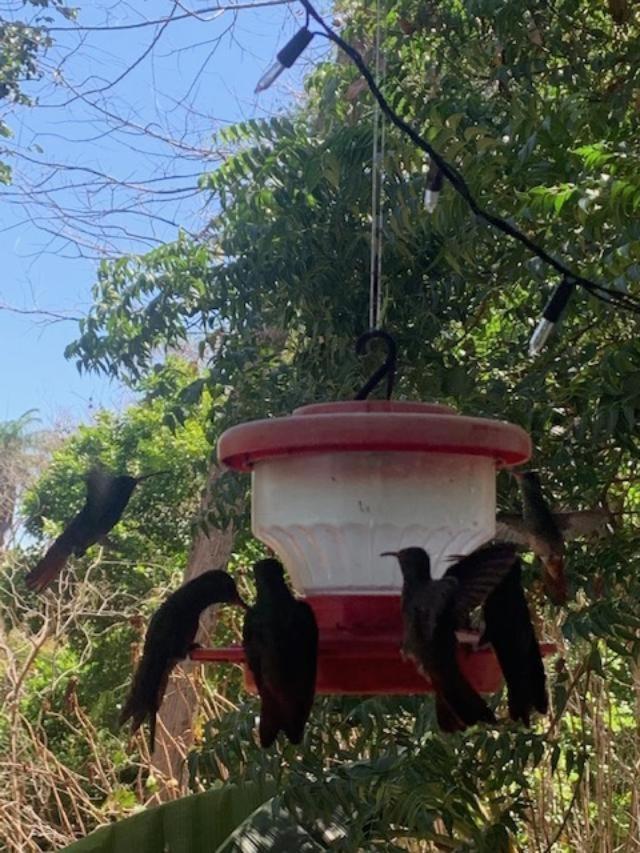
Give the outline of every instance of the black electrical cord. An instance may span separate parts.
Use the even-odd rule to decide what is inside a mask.
[[[321,26],[324,32],[313,33],[328,38],[349,56],[363,76],[371,92],[389,121],[413,141],[415,145],[429,155],[433,163],[438,167],[457,193],[462,197],[476,216],[503,233],[524,245],[529,251],[558,272],[586,290],[597,299],[640,315],[640,298],[605,286],[578,274],[551,255],[543,248],[506,220],[482,208],[474,197],[462,174],[441,155],[409,124],[396,113],[387,102],[358,50],[343,39],[327,24],[309,0],[300,0],[307,13],[307,20],[311,17]]]

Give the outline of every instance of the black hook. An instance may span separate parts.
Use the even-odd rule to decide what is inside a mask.
[[[386,400],[390,399],[392,394],[395,381],[397,354],[397,346],[393,337],[385,331],[375,329],[366,332],[357,339],[356,346],[356,353],[360,355],[364,354],[370,340],[377,338],[386,342],[387,356],[384,362],[371,376],[358,392],[355,397],[356,400],[365,400],[386,375],[387,379]]]

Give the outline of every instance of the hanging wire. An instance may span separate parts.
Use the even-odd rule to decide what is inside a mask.
[[[611,288],[580,275],[552,255],[507,220],[481,207],[475,198],[461,173],[409,124],[396,113],[387,102],[368,67],[357,49],[347,42],[328,25],[309,0],[300,0],[307,12],[322,28],[322,32],[315,32],[311,35],[321,35],[333,42],[349,56],[364,78],[383,115],[421,150],[429,155],[431,160],[476,216],[497,230],[525,246],[531,254],[535,255],[561,275],[570,279],[578,286],[588,291],[594,298],[640,315],[640,298],[628,293]]]
[[[383,197],[386,126],[381,113],[380,105],[377,100],[374,105],[373,122],[372,166],[371,236],[370,275],[369,314],[369,326],[372,330],[380,326],[382,298],[382,258],[384,197]],[[382,82],[385,65],[381,58],[382,24],[381,0],[376,0],[375,61],[375,78],[378,85]]]

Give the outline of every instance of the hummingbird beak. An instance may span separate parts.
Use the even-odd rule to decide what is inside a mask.
[[[399,552],[389,551],[387,552],[382,552],[378,555],[381,557],[388,557],[386,556],[393,557],[398,557]]]
[[[136,478],[137,483],[140,483],[148,479],[156,476],[160,476],[166,474],[171,473],[169,469],[165,469],[153,472],[140,476]]]

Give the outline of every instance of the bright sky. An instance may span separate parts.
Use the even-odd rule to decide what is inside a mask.
[[[195,231],[206,221],[202,195],[189,196],[198,174],[216,166],[210,151],[212,133],[225,124],[278,111],[300,95],[302,68],[281,76],[278,86],[259,96],[253,94],[255,84],[276,53],[303,22],[299,7],[269,4],[257,9],[203,15],[169,23],[145,57],[161,25],[110,31],[77,31],[61,18],[54,23],[70,31],[52,33],[57,45],[46,56],[49,75],[33,88],[40,106],[0,114],[14,131],[13,157],[0,156],[15,168],[14,186],[0,189],[0,255],[4,263],[0,279],[0,304],[22,309],[42,309],[65,315],[84,315],[90,306],[99,245],[113,253],[140,249],[174,237],[179,224]],[[0,421],[17,417],[30,408],[38,408],[42,426],[89,419],[95,407],[121,407],[130,397],[126,391],[95,375],[79,375],[74,364],[64,360],[63,349],[77,334],[75,322],[45,322],[41,319],[0,309],[0,363],[4,366],[0,392]],[[164,2],[144,3],[144,15],[125,2],[81,0],[77,25],[84,27],[130,24],[182,14],[187,5]],[[146,188],[185,188],[181,199],[148,193]],[[75,219],[61,218],[60,210],[74,210]],[[189,1],[189,9],[197,11],[206,4]],[[305,53],[307,64],[318,48]],[[113,176],[107,182],[93,172]],[[104,215],[115,207],[122,213]],[[124,73],[140,57],[139,65]],[[62,74],[62,84],[51,81]],[[85,244],[78,253],[78,240]]]

